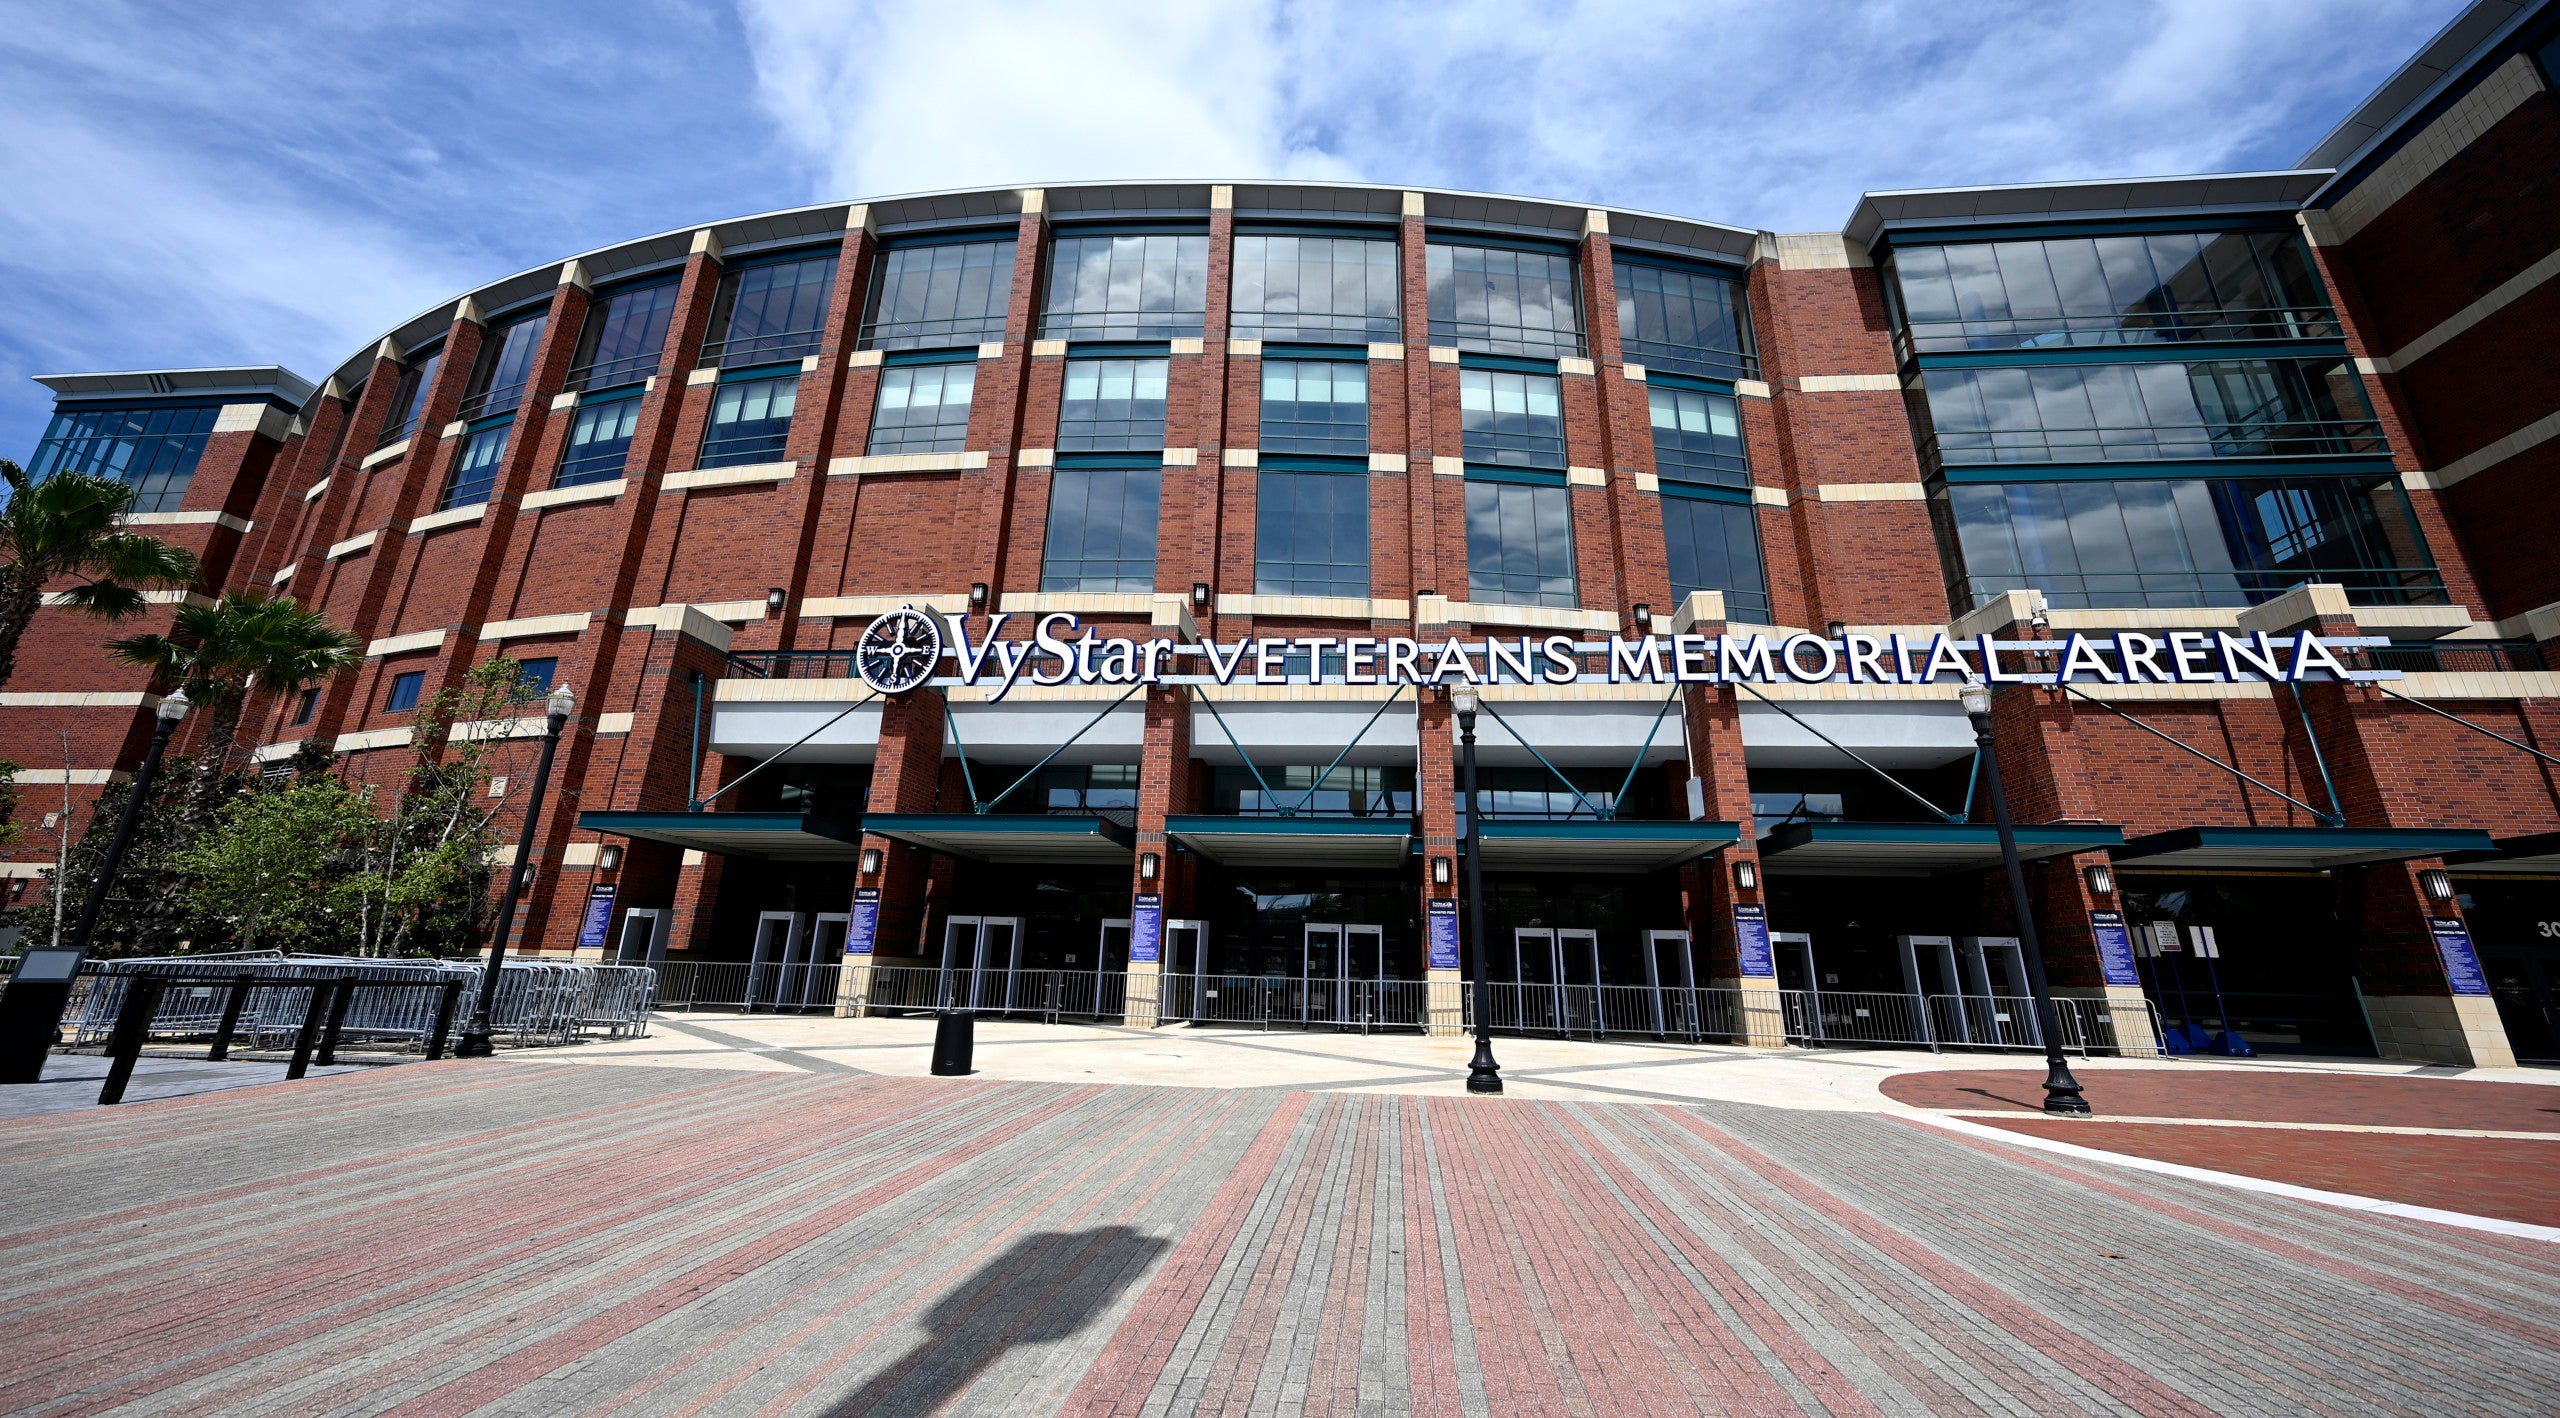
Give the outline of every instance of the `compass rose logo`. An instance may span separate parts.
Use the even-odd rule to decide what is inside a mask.
[[[945,651],[941,630],[930,616],[910,606],[878,616],[860,637],[856,653],[857,671],[865,682],[886,696],[911,690],[928,679]]]

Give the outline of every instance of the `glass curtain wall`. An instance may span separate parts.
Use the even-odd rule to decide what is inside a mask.
[[[77,471],[122,481],[135,489],[134,513],[157,513],[181,510],[193,473],[220,413],[219,405],[63,409],[55,413],[29,465],[30,480],[41,481],[60,472]]]
[[[1004,337],[1017,242],[1008,238],[891,249],[881,263],[861,336],[862,348],[888,350],[937,348],[1001,341]]]
[[[1164,447],[1169,361],[1162,358],[1071,359],[1066,363],[1056,448],[1060,451],[1157,451]]]
[[[657,372],[678,294],[678,282],[669,280],[642,287],[611,292],[590,307],[566,383],[567,389],[602,391],[645,381]]]
[[[1470,599],[1481,602],[1560,607],[1577,606],[1569,492],[1567,488],[1470,480],[1465,485]]]
[[[800,376],[796,371],[778,376],[728,380],[718,386],[698,465],[702,469],[777,461],[786,450]]]
[[[883,368],[867,452],[872,455],[949,453],[966,449],[976,368],[974,361]]]
[[[1657,474],[1661,477],[1733,487],[1749,487],[1750,475],[1739,418],[1739,406],[1735,396],[1704,389],[1667,387],[1657,379],[1647,387]]]
[[[2298,231],[2099,236],[1898,248],[1889,255],[1887,291],[1897,292],[1904,353],[2242,339],[2338,338],[2341,329]]]
[[[385,424],[378,437],[377,447],[385,447],[409,438],[413,435],[421,419],[441,361],[441,347],[422,356],[414,356],[404,365],[387,414]]]
[[[2384,454],[2388,449],[2352,364],[2333,356],[2314,359],[2031,366],[1924,370],[1925,393],[1913,410],[1921,428],[1924,459],[1936,465]]]
[[[467,421],[510,413],[518,406],[531,379],[535,354],[547,327],[547,311],[491,331],[483,340],[458,417]]]
[[[1469,368],[1460,370],[1463,454],[1469,463],[1561,469],[1567,461],[1561,415],[1560,380],[1556,375]]]
[[[807,357],[819,350],[839,259],[831,252],[822,255],[775,261],[730,271],[721,278],[710,320],[713,338],[705,344],[700,366],[732,369]]]
[[[1433,242],[1426,247],[1430,343],[1486,353],[1550,358],[1581,355],[1582,345],[1572,261],[1566,254]]]
[[[1234,240],[1230,330],[1235,337],[1320,343],[1394,342],[1401,338],[1397,246],[1393,240],[1319,236],[1238,234]]]
[[[1255,593],[1266,596],[1367,597],[1370,583],[1368,476],[1364,471],[1306,472],[1264,470],[1257,478]]]
[[[628,385],[602,399],[583,400],[577,408],[554,487],[570,487],[612,480],[623,476],[642,404],[640,386]]]
[[[1261,452],[1364,456],[1369,452],[1369,416],[1367,367],[1364,362],[1265,358],[1262,367],[1259,444]]]
[[[1757,379],[1759,369],[1743,285],[1732,277],[1620,259],[1614,265],[1622,352],[1627,360],[1647,368],[1721,379]]]
[[[1161,468],[1060,468],[1053,473],[1041,582],[1043,592],[1143,593],[1153,591]]]
[[[1756,511],[1753,505],[1666,495],[1661,498],[1669,573],[1675,600],[1684,600],[1692,591],[1711,590],[1723,593],[1729,619],[1759,624],[1771,623],[1771,611],[1765,583]]]
[[[1208,240],[1205,234],[1103,234],[1080,236],[1063,234],[1055,239],[1041,331],[1043,338],[1081,340],[1159,340],[1201,335],[1205,328]]]

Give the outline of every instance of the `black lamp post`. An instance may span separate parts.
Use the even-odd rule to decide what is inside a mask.
[[[2092,1111],[2062,1052],[2056,1012],[2051,997],[1997,757],[1991,720],[1992,692],[1989,684],[1972,680],[1962,691],[1962,705],[1972,724],[1993,811],[2048,1070],[2043,1108],[2051,1114],[2088,1115]]]
[[[547,724],[534,782],[528,798],[515,860],[503,892],[491,948],[472,1015],[453,1053],[458,1057],[486,1057],[494,1053],[492,1016],[516,906],[528,877],[536,830],[559,739],[576,704],[572,692],[564,685],[553,689],[546,703]]]
[[[1463,771],[1463,800],[1468,816],[1467,843],[1468,928],[1472,963],[1475,1049],[1466,1086],[1471,1093],[1500,1094],[1504,1089],[1491,1044],[1488,954],[1484,941],[1480,817],[1476,764],[1476,716],[1479,700],[1472,686],[1460,685],[1451,696],[1461,732]]]
[[[182,688],[164,698],[155,712],[156,723],[154,735],[135,777],[106,856],[66,944],[85,954],[111,889],[126,856],[142,808],[172,733],[192,706]]]

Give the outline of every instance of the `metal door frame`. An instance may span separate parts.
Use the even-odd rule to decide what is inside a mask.
[[[1208,927],[1206,919],[1175,918],[1165,920],[1160,946],[1159,971],[1188,981],[1187,985],[1178,987],[1186,992],[1179,1002],[1180,1017],[1189,1018],[1196,1016],[1201,977],[1205,974]],[[1194,937],[1189,970],[1165,968],[1181,963],[1174,946],[1175,935],[1189,931]],[[1164,999],[1159,1010],[1170,1011],[1177,1002],[1172,999]]]
[[[665,908],[633,908],[624,910],[621,934],[617,937],[616,964],[644,963],[655,968],[663,964],[665,953],[665,935],[669,911]],[[646,924],[646,939],[637,962],[630,949],[632,930],[635,924]]]
[[[1338,987],[1336,1023],[1348,1023],[1352,1017],[1351,996],[1354,981],[1362,981],[1372,984],[1383,984],[1385,980],[1383,928],[1382,924],[1342,922],[1343,970]],[[1364,976],[1355,973],[1355,940],[1364,934],[1370,938],[1374,946],[1376,967],[1371,974]],[[1371,991],[1371,1002],[1375,1004],[1375,991]]]
[[[1811,935],[1804,932],[1772,932],[1770,938],[1774,952],[1780,946],[1792,945],[1800,948],[1805,972],[1809,1011],[1807,1034],[1816,1041],[1827,1041],[1827,1032],[1824,1026],[1820,999],[1821,981]],[[1773,957],[1773,972],[1776,967]]]
[[[809,952],[809,986],[802,1000],[803,1006],[823,1003],[814,997],[819,993],[818,981],[822,977],[818,967],[822,951],[821,942],[825,940],[830,926],[838,929],[833,950],[828,952],[839,967],[837,978],[840,984],[844,945],[850,938],[851,912],[837,913],[818,913],[811,917]],[[823,1002],[832,1006],[833,1000]]]
[[[1573,986],[1566,979],[1567,948],[1575,939],[1587,943],[1590,972],[1590,1002],[1593,1007],[1589,1017],[1594,1038],[1602,1032],[1605,1020],[1601,991],[1602,983],[1597,929],[1558,927],[1553,930],[1556,946],[1556,969],[1560,1021],[1569,1020]],[[1570,1023],[1563,1025],[1570,1036]]]
[[[1312,1023],[1311,1007],[1315,978],[1312,973],[1312,957],[1313,937],[1318,931],[1331,933],[1335,949],[1336,972],[1332,979],[1335,991],[1339,996],[1341,983],[1347,976],[1347,942],[1344,922],[1302,922],[1300,993],[1300,1023],[1303,1028]],[[1340,1010],[1338,1004],[1329,1022],[1340,1023]]]
[[[1101,921],[1097,937],[1097,956],[1094,966],[1097,975],[1109,969],[1110,953],[1107,946],[1110,931],[1116,927],[1124,932],[1122,970],[1127,970],[1129,963],[1127,956],[1134,939],[1133,917],[1106,918]]]
[[[1005,977],[1005,1009],[1010,1011],[1023,941],[1023,917],[959,915],[948,916],[942,958],[942,1000],[951,1001],[949,981],[954,968],[953,951],[957,931],[966,926],[970,939],[969,985],[965,1007],[972,1009],[984,1008],[984,976],[990,967],[987,961],[989,927],[1006,927],[1010,933],[1010,950],[1003,968]]]
[[[775,975],[774,1004],[779,1007],[790,961],[803,946],[801,913],[794,911],[769,911],[759,911],[752,939],[750,965],[742,1008],[752,1014],[759,1005],[764,972],[770,960],[768,925],[777,921],[784,923],[782,958]]]
[[[1700,1033],[1702,1021],[1698,1018],[1692,937],[1688,930],[1648,930],[1644,932],[1645,962],[1651,992],[1655,1034],[1659,1037],[1669,1034],[1659,965],[1661,944],[1675,942],[1682,978],[1677,986],[1687,1007],[1685,1032]]]

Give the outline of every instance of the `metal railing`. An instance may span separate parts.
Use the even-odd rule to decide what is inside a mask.
[[[2338,338],[2341,330],[2335,311],[2325,306],[2299,306],[2115,312],[2082,315],[1915,321],[1894,331],[1898,359],[1907,361],[1913,354],[1975,350]]]
[[[852,678],[856,676],[856,652],[851,650],[814,650],[810,651],[733,651],[728,657],[723,678],[785,679]]]
[[[111,1062],[98,1099],[101,1106],[119,1105],[155,1025],[160,1006],[174,993],[218,990],[225,1003],[211,1031],[207,1061],[225,1061],[254,994],[298,991],[307,997],[293,1035],[293,1053],[285,1075],[288,1082],[306,1077],[310,1065],[334,1066],[355,998],[411,992],[431,1014],[432,1023],[425,1041],[425,1058],[443,1058],[468,979],[458,974],[398,981],[369,981],[312,975],[285,977],[246,973],[191,975],[150,972],[127,976],[105,1050]]]
[[[2548,668],[2540,643],[2529,639],[2505,640],[2479,640],[2396,642],[2369,650],[2375,667],[2407,673],[2537,671]]]
[[[423,1048],[435,1031],[435,1012],[419,985],[459,981],[467,999],[476,998],[483,967],[480,961],[376,960],[255,952],[223,955],[140,958],[99,962],[88,970],[67,1009],[74,1047],[106,1043],[113,1034],[128,994],[139,979],[185,980],[163,987],[145,1031],[148,1037],[188,1039],[213,1036],[228,1012],[231,992],[219,982],[243,976],[256,979],[233,1022],[234,1034],[252,1049],[278,1048],[299,1030],[312,981],[349,985],[339,1036],[344,1042],[394,1049]],[[645,1036],[657,978],[650,967],[509,960],[502,971],[492,1013],[493,1037],[504,1047],[558,1046],[581,1038],[623,1038]]]
[[[2380,454],[2390,451],[2378,421],[2357,419],[2322,420],[2254,419],[2211,424],[1976,430],[1934,430],[1922,443],[1926,466],[2067,462],[2144,461],[2240,457]]]

